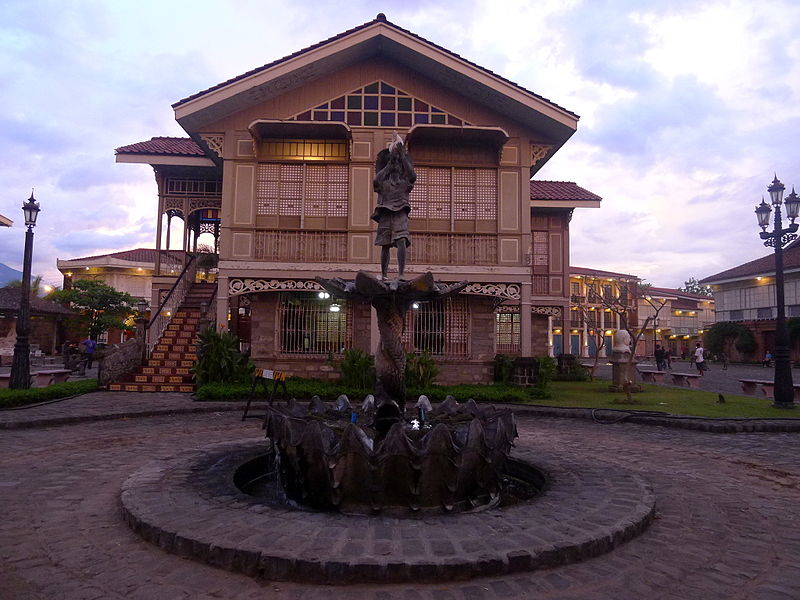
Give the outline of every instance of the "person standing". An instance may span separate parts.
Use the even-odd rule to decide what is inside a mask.
[[[84,352],[86,369],[91,369],[93,362],[93,355],[96,348],[97,344],[91,337],[86,337],[88,338],[80,343],[84,346]]]
[[[772,355],[770,351],[767,349],[762,364],[763,367],[771,367]]]
[[[707,368],[704,357],[704,350],[699,341],[696,344],[696,348],[693,355],[694,359],[694,362],[700,376],[704,376],[704,372]]]
[[[667,368],[671,371],[672,369],[672,351],[668,346],[665,350],[665,360]]]
[[[659,371],[665,371],[666,367],[665,354],[663,348],[657,344],[654,352],[656,364],[656,369]]]

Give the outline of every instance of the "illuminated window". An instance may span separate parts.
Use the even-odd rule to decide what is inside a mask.
[[[280,352],[287,354],[313,354],[317,355],[340,354],[352,346],[352,306],[341,300],[320,299],[317,294],[307,293],[294,293],[282,292],[279,305],[281,329],[280,334]]]
[[[520,315],[518,307],[508,307],[499,312],[495,313],[495,330],[496,352],[501,353],[512,353],[519,352],[520,348]]]
[[[461,126],[470,124],[459,118],[408,94],[385,82],[378,81],[293,116],[291,120],[308,121],[330,121],[345,122],[351,126],[384,127],[398,127],[409,128],[416,124],[444,124]]]
[[[462,297],[455,297],[419,303],[419,308],[407,310],[403,343],[409,352],[428,352],[433,355],[464,356],[469,355],[469,327],[470,317],[467,299]]]
[[[260,156],[268,160],[319,161],[347,161],[348,157],[347,141],[341,140],[282,139],[281,139],[268,139],[263,142],[260,152]]]

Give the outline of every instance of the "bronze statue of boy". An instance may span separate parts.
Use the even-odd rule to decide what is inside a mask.
[[[406,255],[406,247],[411,244],[408,215],[411,209],[409,195],[417,178],[414,168],[403,141],[396,132],[392,143],[378,154],[376,161],[376,174],[373,181],[373,187],[378,196],[377,206],[370,218],[378,223],[375,244],[382,247],[381,260],[381,271],[383,279],[387,279],[390,250],[391,246],[397,248],[398,278],[402,278],[404,274]]]

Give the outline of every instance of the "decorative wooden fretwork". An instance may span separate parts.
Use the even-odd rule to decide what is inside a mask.
[[[175,211],[182,214],[183,206],[184,202],[183,198],[165,198],[163,202],[163,208],[164,212]]]
[[[471,283],[464,289],[462,293],[467,294],[488,296],[518,300],[520,297],[521,286],[516,283]]]
[[[544,159],[552,148],[552,145],[542,144],[530,144],[531,158],[531,165],[534,166],[539,162]]]
[[[440,264],[463,265],[491,265],[498,264],[498,243],[496,235],[460,234],[412,233],[412,244],[408,249],[408,259],[411,264]]]
[[[442,124],[462,126],[471,124],[422,100],[412,96],[383,81],[377,81],[295,115],[290,119],[302,121],[335,121],[344,122],[351,126],[380,127],[411,127],[416,124]]]
[[[216,154],[220,158],[224,157],[223,156],[224,134],[201,134],[200,136],[203,141],[207,144],[210,150]]]
[[[347,234],[343,232],[313,231],[303,231],[257,230],[255,234],[255,258],[261,260],[291,262],[347,262]]]
[[[321,286],[313,280],[290,280],[268,279],[244,278],[230,278],[228,288],[229,296],[233,296],[258,292],[292,291],[304,291],[317,292],[322,290]]]
[[[209,209],[213,210],[217,210],[221,209],[221,205],[222,203],[221,198],[190,198],[188,204],[188,209],[190,214],[197,211]]]
[[[555,306],[532,306],[532,313],[535,314],[557,317],[560,317],[562,313],[561,307]]]

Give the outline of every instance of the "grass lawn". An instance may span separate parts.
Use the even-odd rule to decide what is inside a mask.
[[[800,407],[793,410],[777,409],[771,406],[772,400],[764,397],[724,394],[726,402],[719,405],[717,393],[645,384],[645,392],[633,394],[633,398],[638,404],[625,404],[625,394],[607,391],[609,380],[596,380],[592,382],[552,382],[548,388],[552,399],[532,402],[538,404],[563,407],[601,408],[623,409],[666,412],[671,414],[710,417],[800,418]]]

